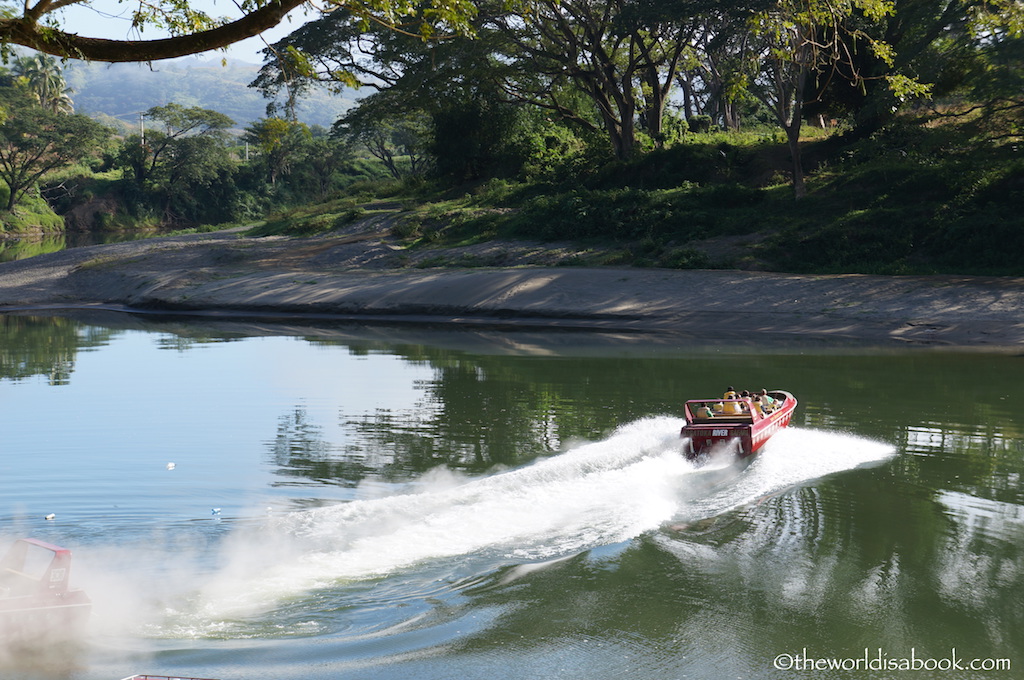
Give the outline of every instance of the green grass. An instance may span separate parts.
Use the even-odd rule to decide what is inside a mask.
[[[366,215],[367,211],[358,205],[354,198],[343,198],[325,203],[301,206],[273,214],[264,221],[246,232],[250,236],[286,235],[290,236],[307,237],[323,234],[344,226],[361,217]]]
[[[15,207],[13,211],[0,210],[0,233],[12,234],[27,233],[58,232],[64,230],[64,219],[55,213],[42,198],[29,194],[22,197]],[[0,185],[0,201],[5,205],[9,196],[8,188],[4,185]]]

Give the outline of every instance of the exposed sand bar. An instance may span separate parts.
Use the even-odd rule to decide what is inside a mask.
[[[503,268],[425,269],[362,265],[352,258],[352,248],[380,248],[380,243],[353,244],[352,239],[248,239],[230,231],[73,249],[0,265],[0,312],[104,305],[126,309],[241,314],[256,317],[283,315],[516,325],[632,331],[682,332],[706,336],[723,333],[766,337],[792,335],[998,348],[1024,346],[1024,278],[948,276],[889,277],[860,275],[814,276],[754,272],[528,266]]]

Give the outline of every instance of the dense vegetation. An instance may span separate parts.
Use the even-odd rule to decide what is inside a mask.
[[[322,234],[361,217],[364,203],[386,197],[398,211],[394,229],[411,244],[463,243],[500,237],[572,240],[594,245],[592,262],[677,267],[743,267],[808,272],[916,272],[1024,274],[1024,229],[1015,213],[1024,198],[1024,163],[1018,152],[1024,119],[1021,79],[1024,54],[1019,3],[964,0],[753,0],[745,1],[535,0],[526,14],[519,6],[481,0],[472,19],[473,38],[427,40],[364,21],[361,14],[339,10],[306,24],[272,48],[254,84],[273,100],[266,117],[247,123],[241,138],[228,133],[240,125],[221,112],[175,102],[146,111],[147,128],[91,144],[92,155],[56,163],[23,189],[0,176],[23,200],[2,219],[5,230],[30,227],[23,215],[57,212],[70,228],[127,228],[263,222],[260,233]],[[369,92],[329,129],[300,122],[302,98],[324,84],[336,88],[361,84]],[[45,108],[23,64],[8,73],[4,109],[34,98],[41,113]],[[10,115],[0,126],[0,148],[16,146]],[[54,112],[45,127],[72,114]]]

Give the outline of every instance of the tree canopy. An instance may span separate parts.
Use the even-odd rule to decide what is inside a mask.
[[[67,87],[62,71],[54,58],[43,54],[19,57],[14,64],[15,74],[30,90],[42,107],[56,113],[73,113],[74,105],[70,97],[71,89]]]
[[[368,29],[357,12],[339,11],[307,24],[265,51],[267,60],[253,85],[271,96],[286,92],[290,109],[313,83],[371,87],[378,92],[345,117],[350,122],[367,119],[377,126],[426,110],[436,121],[453,113],[452,102],[502,104],[524,107],[590,135],[601,134],[618,160],[625,160],[678,134],[680,119],[709,118],[706,126],[739,129],[742,116],[782,127],[789,146],[795,195],[805,194],[800,145],[801,123],[813,110],[818,120],[842,118],[852,121],[864,135],[881,126],[911,99],[954,90],[969,81],[994,83],[994,69],[1024,31],[1024,3],[1016,0],[779,0],[523,0],[477,0],[472,26],[475,39],[425,42],[394,31]],[[1001,97],[1017,102],[1011,69],[1002,69]],[[469,137],[455,137],[449,146],[439,145],[435,128],[435,147],[453,149]],[[682,101],[681,116],[672,117],[671,107]],[[966,75],[987,68],[984,79]],[[977,89],[974,97],[998,99]],[[363,139],[369,148],[381,137]]]
[[[198,107],[184,107],[175,103],[154,107],[145,112],[146,119],[159,123],[157,127],[143,132],[143,136],[132,136],[131,141],[122,152],[121,164],[129,171],[140,186],[157,176],[161,176],[162,184],[171,185],[208,170],[208,166],[217,164],[208,158],[224,148],[227,136],[226,132],[235,122],[228,117],[215,111]]]
[[[6,205],[1,207],[8,211],[13,209],[20,198],[35,185],[39,178],[47,173],[77,160],[96,150],[102,140],[109,136],[109,131],[97,122],[83,115],[55,113],[41,106],[32,92],[25,87],[2,87],[0,91],[0,109],[4,113],[0,125],[0,179],[9,189]]]

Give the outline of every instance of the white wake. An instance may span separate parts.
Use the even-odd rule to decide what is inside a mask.
[[[697,467],[683,458],[678,432],[682,422],[678,418],[652,417],[626,424],[601,441],[580,444],[563,453],[518,469],[472,478],[438,471],[392,495],[290,514],[256,530],[242,530],[225,542],[221,569],[192,598],[187,608],[190,628],[199,631],[227,617],[251,616],[315,590],[355,581],[380,578],[425,563],[465,556],[484,555],[498,565],[551,559],[625,541],[674,521],[713,517],[795,485],[887,458],[894,450],[888,445],[847,435],[791,428],[774,436],[748,468],[726,465]]]

